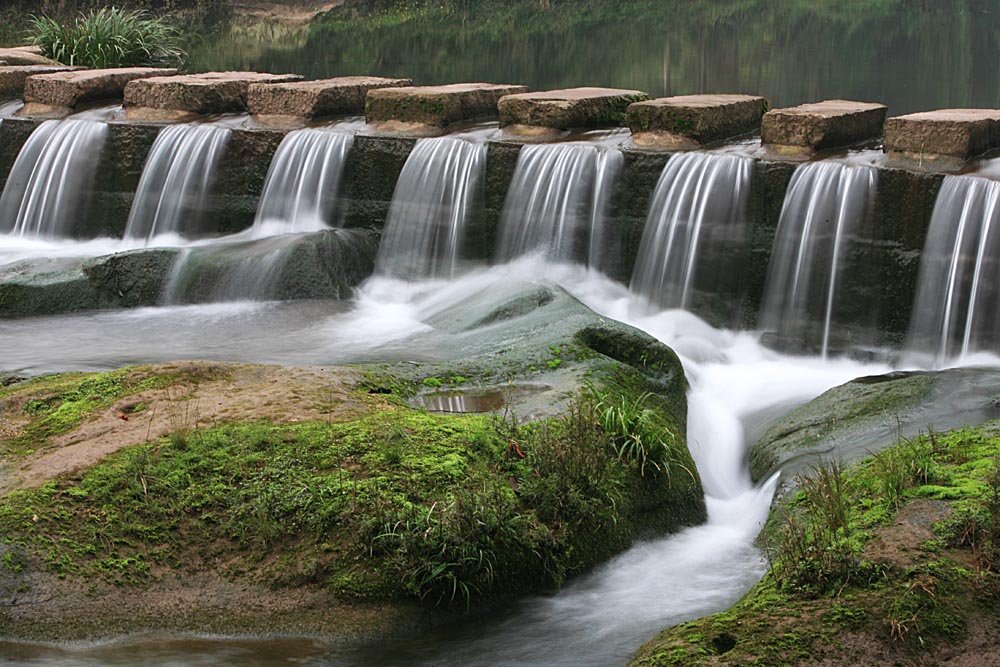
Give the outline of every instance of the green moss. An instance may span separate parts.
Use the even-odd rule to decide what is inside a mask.
[[[641,649],[631,665],[661,666],[734,665],[845,664],[853,660],[850,648],[838,641],[844,631],[854,634],[853,644],[868,643],[924,661],[938,648],[962,641],[971,619],[985,616],[1000,622],[1000,465],[1000,434],[993,425],[924,437],[901,444],[845,471],[829,466],[820,469],[812,480],[802,480],[800,490],[788,498],[769,521],[762,536],[772,569],[737,605],[725,612],[665,630]],[[883,563],[871,549],[872,539],[898,522],[898,509],[919,501],[949,517],[933,525],[936,539],[899,546],[896,558]],[[930,524],[918,516],[914,525]]]
[[[225,562],[231,576],[249,577],[277,586],[320,584],[346,598],[392,598],[413,596],[444,604],[466,604],[525,591],[549,588],[622,550],[646,530],[691,524],[702,518],[696,481],[680,477],[665,485],[663,476],[643,475],[637,462],[618,457],[609,436],[597,424],[592,403],[581,397],[565,417],[524,426],[486,415],[436,415],[380,401],[367,416],[346,423],[228,424],[121,450],[75,480],[60,480],[35,490],[9,493],[0,512],[0,535],[27,548],[58,576],[98,579],[121,585],[139,585],[156,571],[196,572]],[[57,381],[60,400],[94,391],[95,383],[79,377]],[[121,395],[125,376],[89,376],[113,395]]]

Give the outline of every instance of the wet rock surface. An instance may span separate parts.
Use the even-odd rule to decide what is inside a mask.
[[[294,74],[272,74],[252,72],[209,72],[205,73],[167,77],[156,77],[135,82],[126,87],[124,97],[127,116],[131,119],[166,120],[183,118],[187,114],[208,114],[247,111],[249,85],[256,83],[278,83],[298,81],[304,77]]]
[[[779,153],[793,154],[804,150],[817,151],[848,146],[877,138],[881,134],[888,109],[885,105],[843,100],[829,100],[825,101],[769,111],[763,116],[761,130],[763,144],[768,148]]]
[[[626,111],[630,104],[649,98],[643,91],[594,87],[582,87],[569,89],[521,93],[503,96],[498,103],[500,123],[510,133],[531,133],[531,128],[548,128],[560,130],[614,126],[623,125]]]
[[[966,159],[1000,147],[1000,110],[982,109],[945,109],[895,117],[887,120],[885,126],[885,152],[920,162],[944,156]]]
[[[629,106],[627,123],[632,132],[632,140],[637,146],[664,148],[695,148],[702,145],[723,140],[756,130],[761,124],[761,120],[769,105],[766,98],[757,95],[691,95],[670,97],[638,102]]]
[[[249,86],[247,97],[249,113],[268,116],[288,116],[310,118],[337,115],[359,115],[364,113],[365,98],[369,90],[391,87],[412,86],[412,80],[361,76],[351,76],[320,80],[269,84],[254,83]]]
[[[458,83],[438,86],[386,88],[371,91],[367,94],[365,113],[369,123],[375,123],[380,130],[421,133],[438,133],[448,126],[468,121],[498,118],[498,103],[502,96],[526,92],[525,86],[484,83]]]
[[[84,70],[35,75],[26,79],[24,90],[24,99],[27,107],[21,112],[23,116],[31,114],[30,104],[37,104],[55,107],[75,107],[83,102],[121,99],[128,82],[143,78],[169,76],[176,73],[176,69],[162,68],[134,67],[94,70]]]

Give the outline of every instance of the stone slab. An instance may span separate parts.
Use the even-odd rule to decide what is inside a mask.
[[[60,72],[30,76],[26,79],[24,89],[24,100],[26,104],[32,103],[56,107],[75,107],[84,102],[99,100],[108,100],[121,99],[127,84],[137,79],[175,74],[177,69],[138,67]]]
[[[296,74],[274,74],[251,72],[210,72],[198,74],[166,77],[155,77],[132,82],[125,88],[124,101],[128,118],[139,118],[145,114],[132,110],[137,108],[154,110],[152,116],[170,116],[170,111],[182,114],[208,114],[246,111],[249,86],[256,83],[268,84],[298,81],[304,77]],[[169,113],[158,115],[156,111]]]
[[[752,132],[760,128],[763,115],[768,110],[769,102],[765,97],[734,94],[714,94],[710,95],[689,95],[668,97],[634,103],[628,107],[627,123],[632,133],[633,143],[639,146],[674,148],[693,148]]]
[[[1000,110],[988,109],[946,109],[905,115],[886,120],[884,150],[889,153],[915,158],[945,156],[966,159],[1000,147]]]
[[[82,70],[82,67],[71,67],[59,65],[19,65],[17,66],[0,66],[0,99],[13,98],[19,98],[23,96],[26,78],[30,76],[61,72]]]
[[[577,88],[523,93],[507,95],[500,99],[498,104],[501,127],[550,128],[560,130],[580,129],[598,127],[619,126],[624,123],[626,112],[630,104],[650,99],[643,91],[594,87]]]
[[[382,124],[384,128],[406,130],[419,126],[441,128],[466,121],[499,118],[498,103],[502,96],[527,92],[526,86],[483,83],[460,83],[437,86],[386,88],[368,91],[365,110],[368,123]]]
[[[886,105],[842,100],[827,100],[827,101],[768,111],[762,118],[761,134],[763,145],[778,152],[793,151],[815,151],[845,147],[877,138],[881,135],[887,111]]]
[[[20,47],[0,48],[0,61],[4,62],[8,65],[38,65],[57,66],[61,63],[43,56],[38,47]]]
[[[391,78],[362,76],[348,76],[321,80],[269,84],[255,83],[249,85],[247,101],[250,113],[258,115],[289,116],[309,118],[338,115],[359,115],[364,113],[366,94],[371,90],[392,87],[412,87],[412,80]]]

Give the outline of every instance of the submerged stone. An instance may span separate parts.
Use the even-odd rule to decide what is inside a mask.
[[[165,77],[155,77],[133,82],[125,88],[124,100],[127,118],[137,120],[175,120],[197,115],[247,111],[249,86],[255,83],[280,83],[298,81],[304,77],[296,74],[274,74],[251,72],[209,72],[199,74]]]
[[[368,122],[385,131],[422,135],[441,134],[446,127],[463,122],[498,118],[498,102],[503,96],[527,92],[526,86],[483,83],[458,83],[438,86],[385,88],[369,91],[366,100],[365,112]]]
[[[806,155],[815,151],[845,147],[874,139],[881,135],[888,107],[880,104],[841,100],[826,101],[768,111],[762,118],[761,136],[764,146],[778,154],[793,155]]]
[[[176,74],[176,69],[162,68],[134,67],[94,70],[68,71],[30,76],[25,80],[24,93],[25,107],[18,113],[22,115],[31,115],[49,113],[62,109],[71,109],[85,102],[121,99],[128,83],[138,79]]]
[[[261,116],[287,116],[309,118],[338,115],[359,115],[364,113],[365,99],[369,90],[393,87],[412,86],[412,79],[405,79],[363,76],[348,76],[321,80],[280,83],[253,83],[249,85],[247,100],[250,113]]]
[[[81,67],[71,67],[59,65],[9,65],[0,67],[0,99],[22,97],[24,93],[25,81],[30,76],[85,69]]]
[[[560,130],[614,126],[619,126],[624,123],[626,111],[630,104],[648,99],[648,95],[642,91],[593,87],[567,89],[513,94],[502,97],[498,103],[500,124],[510,134],[537,134],[540,128]]]
[[[888,119],[885,124],[885,138],[884,149],[890,156],[913,160],[919,163],[951,157],[963,160],[1000,147],[1000,110],[988,109],[944,109],[901,116]]]
[[[665,148],[696,148],[702,145],[730,138],[756,130],[761,126],[761,120],[769,105],[768,99],[759,96],[718,94],[720,95],[690,95],[670,97],[638,102],[629,106],[627,123],[632,133],[632,140],[637,146]]]

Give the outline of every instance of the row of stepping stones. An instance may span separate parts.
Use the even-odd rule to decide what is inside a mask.
[[[289,126],[298,120],[363,113],[377,131],[432,137],[469,121],[498,119],[508,138],[526,140],[559,138],[571,130],[628,125],[636,146],[663,149],[691,149],[759,132],[763,145],[775,155],[806,157],[820,151],[851,146],[883,138],[884,150],[893,156],[922,163],[937,160],[963,160],[1000,148],[1000,111],[988,109],[948,109],[888,118],[886,105],[836,100],[770,110],[766,98],[747,95],[687,95],[652,100],[642,91],[591,87],[529,93],[525,86],[482,83],[413,86],[410,79],[355,76],[309,81],[298,75],[249,72],[216,72],[180,75],[172,68],[127,68],[92,70],[62,66],[50,61],[0,66],[0,99],[22,97],[25,103],[18,115],[34,117],[62,117],[81,105],[102,100],[122,100],[127,119],[138,121],[185,121],[211,114],[249,112],[266,124]],[[0,61],[11,60],[10,50],[23,60],[28,51],[0,48]]]

